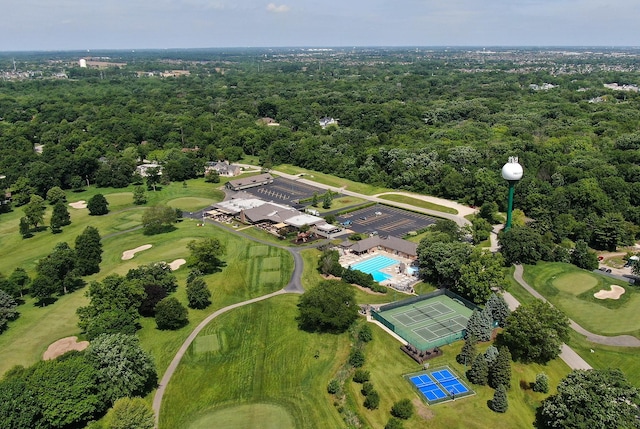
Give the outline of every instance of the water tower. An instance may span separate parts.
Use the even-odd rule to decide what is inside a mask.
[[[502,167],[502,177],[509,182],[509,190],[507,214],[507,219],[504,230],[507,231],[510,229],[512,221],[513,200],[515,184],[523,177],[523,167],[518,162],[518,157],[509,157],[508,162]]]

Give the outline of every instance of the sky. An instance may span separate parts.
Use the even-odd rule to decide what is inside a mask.
[[[0,51],[114,49],[145,49],[240,47],[430,46],[640,46],[640,0],[322,0],[97,0],[0,0],[2,15],[0,29]]]

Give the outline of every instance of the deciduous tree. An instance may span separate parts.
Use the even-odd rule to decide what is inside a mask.
[[[54,205],[50,221],[50,227],[53,232],[58,232],[62,226],[68,225],[71,223],[69,211],[63,201],[57,201]]]
[[[92,226],[87,226],[81,234],[76,237],[75,244],[75,250],[77,258],[77,270],[80,275],[88,275],[96,273],[100,271],[100,264],[102,260],[102,247],[101,238],[98,229]]]
[[[145,209],[142,216],[142,222],[145,234],[150,235],[166,232],[170,231],[174,229],[173,224],[177,221],[175,210],[169,206],[163,205],[156,205]]]
[[[46,208],[44,204],[44,199],[38,195],[32,195],[28,204],[24,206],[23,210],[29,226],[30,224],[35,228],[44,222],[44,215]]]
[[[104,215],[108,213],[108,202],[105,197],[101,194],[97,194],[90,198],[87,204],[87,208],[91,216],[95,216]]]
[[[226,250],[224,245],[217,239],[212,237],[210,237],[198,241],[194,240],[188,243],[187,247],[191,252],[186,265],[200,271],[201,273],[208,274],[220,271],[224,263],[220,258],[223,256]]]
[[[188,312],[185,306],[184,306],[174,297],[167,297],[160,301],[156,306],[156,313],[155,318],[158,329],[165,330],[173,330],[178,329],[188,324]]]
[[[153,429],[155,425],[155,417],[153,411],[147,402],[141,398],[136,397],[134,398],[121,398],[116,401],[105,417],[105,421],[106,429]]]
[[[301,296],[298,304],[299,314],[297,319],[301,329],[309,331],[332,332],[343,332],[349,328],[358,316],[359,308],[355,300],[355,294],[352,288],[340,281],[334,280],[329,280],[322,282],[315,287],[309,289]]]
[[[206,283],[202,277],[197,277],[188,282],[187,281],[186,289],[188,302],[189,307],[195,309],[203,309],[208,307],[211,303],[211,293],[208,288]]]

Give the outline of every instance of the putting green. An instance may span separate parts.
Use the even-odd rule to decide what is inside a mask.
[[[114,207],[118,206],[122,206],[131,204],[133,200],[133,193],[129,192],[123,192],[125,193],[120,193],[106,194],[105,197],[109,204],[109,210],[113,210]]]
[[[598,284],[598,279],[589,273],[577,272],[572,272],[570,273],[562,274],[553,279],[552,280],[552,285],[559,290],[577,296],[597,286]]]
[[[184,211],[196,211],[211,205],[215,202],[213,199],[194,197],[184,197],[180,198],[173,199],[167,202],[167,205],[174,208],[178,208]]]
[[[294,429],[293,421],[285,409],[277,405],[269,404],[262,404],[258,403],[226,408],[219,410],[213,411],[201,417],[186,427],[190,429],[208,429],[214,427],[220,429],[241,429],[250,428],[273,429]]]

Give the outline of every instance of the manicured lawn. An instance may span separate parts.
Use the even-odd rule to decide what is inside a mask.
[[[180,365],[167,389],[161,413],[160,428],[200,428],[204,422],[211,421],[217,416],[237,412],[237,416],[231,419],[228,426],[217,420],[215,426],[220,429],[246,427],[269,427],[261,424],[247,425],[254,417],[253,413],[258,409],[264,413],[267,422],[285,424],[278,427],[313,428],[336,428],[343,427],[339,414],[331,404],[331,398],[326,393],[326,386],[336,368],[348,355],[348,338],[344,335],[329,335],[311,334],[298,330],[296,322],[298,295],[280,296],[226,313],[208,325],[199,336],[205,337],[213,335],[224,338],[223,347],[215,351],[197,353],[192,346]],[[270,404],[272,408],[264,409],[263,404]],[[249,410],[249,414],[239,413]]]
[[[454,214],[458,214],[457,210],[452,208],[433,203],[419,199],[410,197],[405,195],[389,194],[379,196],[379,198],[400,203],[409,204],[414,206],[437,211],[445,213]]]
[[[316,208],[321,214],[330,211],[342,209],[344,208],[366,203],[367,201],[363,199],[355,197],[350,196],[346,196],[333,199],[331,205],[330,209],[324,209],[322,206],[322,199],[320,195],[320,202]]]
[[[594,333],[605,335],[631,334],[640,337],[640,292],[634,287],[625,282],[579,269],[572,265],[559,263],[539,263],[534,266],[526,266],[524,270],[524,277],[527,282],[550,301],[555,306],[565,312],[568,316],[586,329]],[[617,300],[595,298],[593,294],[602,289],[609,290],[611,284],[617,284],[625,288],[626,292]]]
[[[188,426],[189,429],[209,429],[213,427],[229,429],[244,429],[250,427],[258,427],[262,429],[295,429],[293,422],[286,409],[277,405],[269,404],[248,404],[246,405],[232,406],[218,410],[213,411],[200,418]]]

